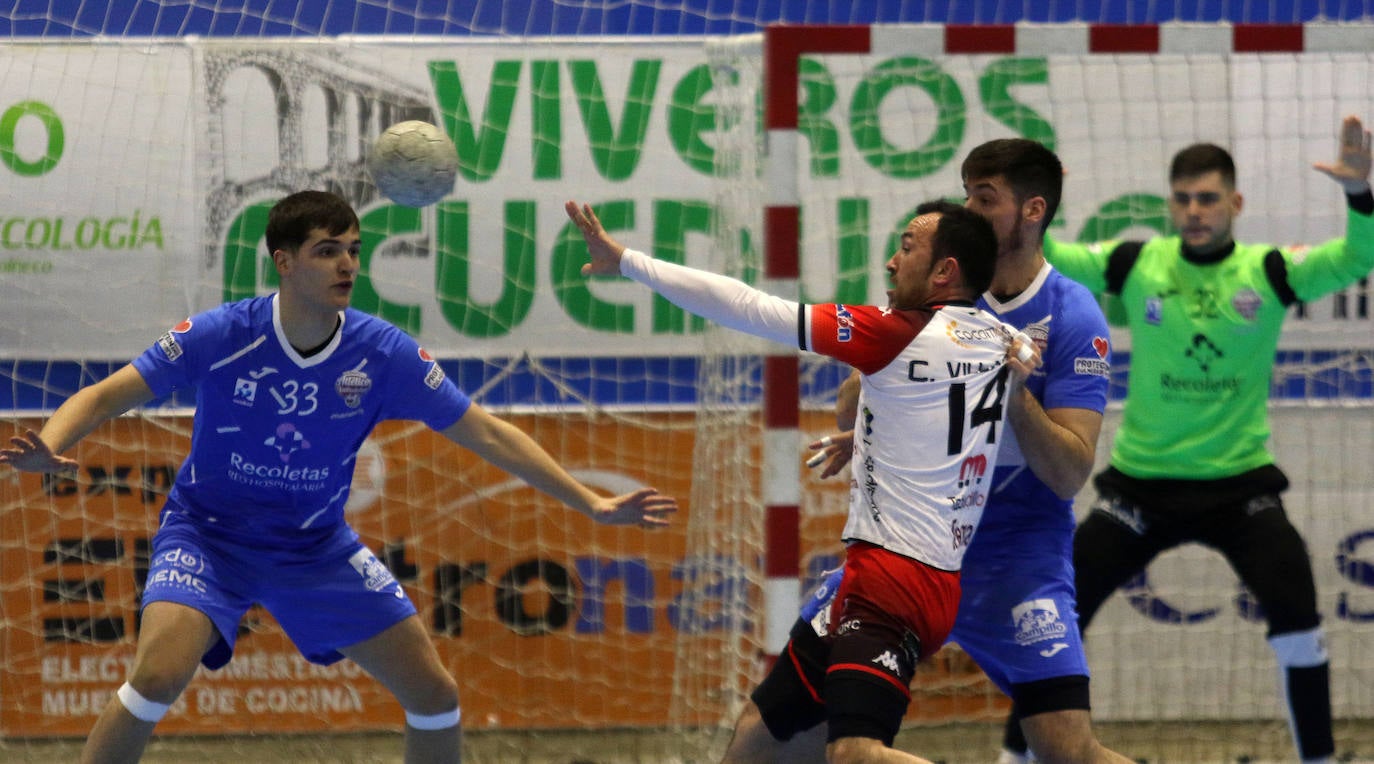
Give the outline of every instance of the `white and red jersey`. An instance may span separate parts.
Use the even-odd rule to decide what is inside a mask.
[[[804,307],[806,333],[803,348],[844,361],[861,372],[861,389],[855,431],[849,514],[842,538],[866,541],[944,570],[957,570],[982,516],[1004,426],[1005,396],[1009,370],[1004,360],[1011,329],[987,312],[972,306],[933,306],[931,310],[903,311],[831,304]]]
[[[679,306],[721,325],[839,359],[862,372],[849,516],[842,538],[866,541],[943,570],[957,571],[981,518],[1004,425],[1009,368],[1005,364],[1005,353],[1015,329],[973,305],[943,305],[921,310],[897,311],[870,306],[806,305],[767,294],[733,279],[654,259],[634,250],[625,250],[620,265],[622,274],[649,286]]]

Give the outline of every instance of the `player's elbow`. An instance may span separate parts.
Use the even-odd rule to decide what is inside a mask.
[[[1076,461],[1071,463],[1066,461],[1059,464],[1054,474],[1047,479],[1043,479],[1059,499],[1066,500],[1073,499],[1085,485],[1091,474],[1093,462],[1080,463]]]

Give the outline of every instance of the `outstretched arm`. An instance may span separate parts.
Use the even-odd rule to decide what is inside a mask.
[[[60,455],[104,422],[152,399],[154,395],[142,376],[132,365],[126,365],[104,380],[78,391],[59,407],[44,425],[41,431],[25,430],[23,434],[12,438],[10,448],[0,450],[0,464],[8,464],[18,470],[28,472],[69,472],[77,468],[77,461]]]
[[[600,523],[622,525],[638,523],[647,527],[668,525],[667,516],[677,510],[676,500],[647,487],[617,497],[603,497],[573,477],[546,451],[526,433],[513,425],[492,415],[474,403],[457,422],[441,432],[445,437],[471,451],[486,461],[519,478],[534,488],[576,509]]]
[[[606,232],[590,206],[568,201],[564,210],[582,233],[588,246],[589,262],[582,267],[582,275],[623,275],[647,286],[677,306],[727,328],[796,347],[798,342],[799,303],[770,295],[732,278],[655,259],[619,244]]]

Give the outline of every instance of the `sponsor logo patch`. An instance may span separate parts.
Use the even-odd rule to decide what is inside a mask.
[[[1023,646],[1042,641],[1063,638],[1067,632],[1067,626],[1061,619],[1055,601],[1046,598],[1025,601],[1012,608],[1012,617],[1016,631],[1014,637],[1017,644]]]
[[[257,382],[239,377],[236,381],[233,394],[233,402],[240,405],[251,407],[254,403],[257,390]]]
[[[177,361],[183,354],[183,350],[179,343],[173,336],[171,332],[166,332],[157,340],[157,344],[162,350],[169,361]]]
[[[356,408],[360,405],[362,396],[370,390],[372,383],[370,379],[365,373],[355,370],[351,370],[343,373],[335,382],[335,389],[349,408]]]

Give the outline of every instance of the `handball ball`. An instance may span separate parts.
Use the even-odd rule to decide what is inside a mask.
[[[425,207],[438,201],[453,191],[458,163],[455,146],[439,127],[423,121],[411,120],[397,123],[389,127],[378,137],[367,160],[367,167],[379,191],[394,202],[410,207]]]

